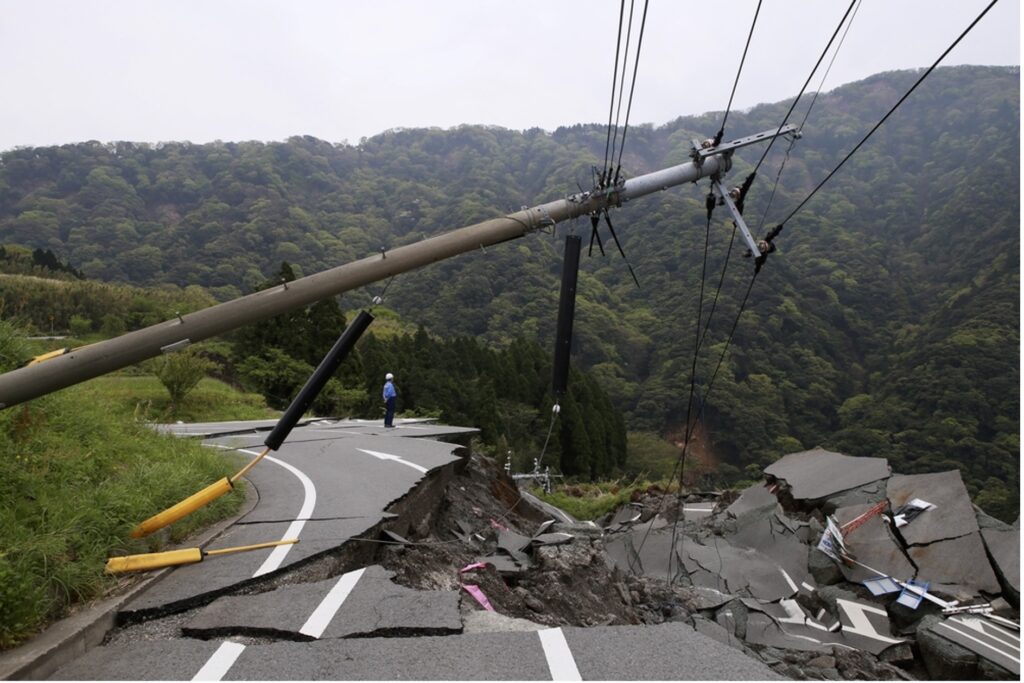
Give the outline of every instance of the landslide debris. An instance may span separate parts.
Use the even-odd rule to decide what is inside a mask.
[[[916,568],[898,530],[882,519],[893,507],[886,497],[887,465],[826,452],[821,466],[813,451],[777,465],[763,483],[739,493],[668,495],[658,489],[636,495],[628,505],[596,523],[555,522],[521,495],[514,482],[495,461],[476,453],[447,485],[437,507],[398,531],[400,540],[380,547],[375,560],[393,573],[396,583],[423,590],[460,590],[464,623],[519,629],[547,626],[587,626],[682,622],[765,663],[782,676],[802,680],[888,680],[961,676],[993,679],[1018,677],[999,663],[973,653],[957,660],[954,672],[917,645],[918,627],[927,626],[929,648],[944,635],[933,627],[943,611],[926,600],[918,612],[894,603],[897,594],[873,596],[846,564],[833,561],[817,547],[831,517],[847,524],[865,511],[875,511],[846,535],[850,556],[892,558],[901,567]],[[936,595],[948,602],[993,606],[993,613],[1020,623],[1017,609],[991,591],[994,584],[986,579],[983,592],[961,573],[946,572],[962,583],[941,582]],[[961,510],[957,486],[951,475],[918,480],[900,478],[901,491],[920,485],[919,498],[933,497]],[[1005,566],[994,569],[1004,587],[1019,585],[1019,568]],[[1019,527],[1001,526],[999,539],[1019,543]],[[486,619],[468,616],[485,608],[473,594],[484,596],[494,613]],[[973,518],[956,520],[958,527],[983,538]],[[1012,553],[1002,547],[988,549],[988,557],[1009,557]],[[810,478],[794,486],[780,475]],[[942,490],[928,491],[928,482],[940,482]]]

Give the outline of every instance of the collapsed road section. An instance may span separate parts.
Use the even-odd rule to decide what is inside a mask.
[[[765,471],[765,481],[740,492],[679,496],[651,490],[597,523],[566,521],[533,506],[496,462],[432,439],[446,428],[413,422],[386,433],[367,423],[314,422],[304,425],[280,457],[298,469],[376,463],[374,471],[347,470],[358,487],[400,497],[376,513],[344,506],[349,490],[316,474],[317,501],[289,555],[270,574],[226,585],[211,562],[178,569],[122,612],[122,627],[109,634],[104,644],[54,673],[55,678],[338,679],[752,679],[851,680],[959,678],[1015,679],[1019,677],[1019,527],[1002,524],[972,507],[957,473],[893,476],[884,460],[843,456],[818,449],[784,457]],[[280,509],[259,510],[272,482],[255,480],[262,502],[235,527],[273,525],[282,536],[288,531]],[[314,528],[326,523],[356,524],[363,527],[341,542]],[[404,495],[379,480],[386,472],[406,479]],[[237,435],[207,440],[244,448],[248,437]],[[966,552],[975,552],[972,572],[962,570]],[[308,538],[313,549],[292,555]]]
[[[297,544],[176,567],[119,612],[119,624],[100,645],[53,672],[55,680],[190,679],[447,679],[708,679],[761,680],[778,678],[767,666],[678,622],[652,628],[622,604],[608,608],[609,569],[598,550],[601,529],[580,524],[587,534],[574,534],[525,501],[511,480],[491,462],[439,437],[457,440],[474,431],[401,420],[394,430],[359,421],[310,421],[296,429],[284,449],[247,475],[258,498],[256,506],[210,545],[242,544],[257,527],[260,537],[299,537]],[[261,436],[232,425],[232,435],[219,434],[217,426],[180,428],[205,437],[209,446],[244,451],[258,446]],[[515,574],[533,575],[540,598],[523,601],[524,586],[512,591]],[[585,600],[576,595],[587,583],[595,589]]]
[[[669,582],[685,597],[697,629],[752,651],[785,676],[819,679],[853,651],[871,656],[874,663],[899,666],[864,670],[868,677],[976,678],[1015,679],[1020,677],[1019,594],[1019,525],[1002,524],[972,505],[958,471],[905,476],[892,473],[883,458],[856,458],[819,449],[787,455],[765,469],[765,481],[721,502],[713,515],[697,520],[676,508],[664,513],[659,499],[615,517],[607,545],[610,561],[624,572]]]

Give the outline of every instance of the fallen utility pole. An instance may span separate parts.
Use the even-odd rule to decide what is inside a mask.
[[[356,288],[471,251],[515,239],[567,220],[616,207],[630,200],[707,177],[722,177],[731,167],[731,156],[737,148],[796,132],[796,127],[791,125],[738,140],[692,151],[693,161],[619,182],[614,186],[581,193],[459,229],[372,256],[185,315],[107,340],[94,343],[0,375],[0,410],[165,353],[176,351],[192,344]]]

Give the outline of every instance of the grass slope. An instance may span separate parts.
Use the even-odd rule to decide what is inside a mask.
[[[241,494],[227,495],[149,539],[131,540],[129,534],[136,524],[238,469],[238,463],[193,441],[159,435],[134,416],[158,417],[167,404],[158,381],[150,377],[114,377],[97,379],[0,412],[0,650],[16,646],[79,603],[103,595],[117,583],[102,572],[108,556],[154,551],[236,511],[244,498]],[[236,419],[268,416],[266,408],[250,396],[234,394],[226,385],[206,379],[177,414],[180,419]],[[20,341],[6,324],[0,321],[0,359],[18,357]]]

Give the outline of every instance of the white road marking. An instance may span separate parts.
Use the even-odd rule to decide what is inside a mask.
[[[271,456],[267,455],[265,459],[287,469],[301,481],[304,491],[304,497],[302,506],[297,517],[289,526],[281,540],[298,538],[306,522],[311,518],[316,502],[316,489],[311,479],[304,473],[292,465]],[[289,544],[275,547],[266,560],[254,574],[253,578],[277,570],[294,544]],[[258,457],[259,452],[243,449],[233,449],[227,446],[214,444],[211,446],[228,450],[235,450]]]
[[[300,633],[319,639],[353,589],[366,568],[362,568],[345,574],[344,573],[316,608],[301,628]]]
[[[869,612],[888,618],[887,611],[858,603],[837,598],[837,603],[851,624],[843,627],[843,631],[856,634],[883,642],[892,643],[906,642],[901,639],[895,639],[885,636],[878,632],[865,614]]]
[[[220,681],[235,662],[246,646],[236,642],[224,641],[191,680],[196,681]]]
[[[291,472],[299,479],[303,486],[304,492],[304,500],[298,516],[289,526],[281,540],[298,538],[305,524],[311,518],[316,502],[316,489],[313,483],[305,473],[289,464],[270,456],[266,456],[267,460],[283,467]],[[253,578],[277,570],[293,546],[289,544],[275,547],[263,564],[254,574]]]
[[[954,618],[938,624],[935,628],[936,631],[942,628],[958,634],[966,638],[979,644],[979,645],[999,654],[1020,665],[1019,647],[1014,647],[1000,641],[979,628],[970,624],[965,620]],[[1018,656],[1014,657],[1012,653],[998,648],[993,645],[973,636],[965,630],[975,630],[982,634],[986,635],[1009,648],[1017,651]],[[959,628],[954,627],[952,624],[956,624]]]
[[[419,465],[406,460],[398,456],[381,452],[364,449],[355,449],[382,460],[392,460],[417,470],[422,473],[427,473],[428,469]]]
[[[779,570],[789,586],[794,593],[799,591],[798,587],[790,576],[783,568],[779,567]]]
[[[220,681],[244,649],[244,645],[226,641],[218,649],[207,661],[192,680],[211,681]],[[287,469],[298,477],[304,488],[304,500],[297,519],[290,524],[282,539],[297,538],[305,523],[311,516],[316,500],[316,490],[311,480],[302,472],[293,466],[268,455],[266,459]],[[279,567],[292,545],[277,546],[258,570],[254,573],[254,577],[273,571]],[[255,456],[261,455],[259,452],[243,449],[236,449],[240,452]],[[214,447],[229,450],[237,450],[218,444],[210,444]]]
[[[553,681],[581,681],[582,679],[561,628],[551,628],[537,631]]]

